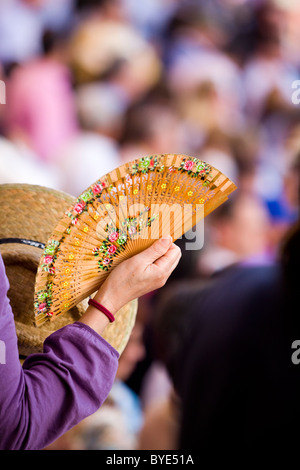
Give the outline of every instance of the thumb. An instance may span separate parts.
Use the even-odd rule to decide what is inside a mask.
[[[165,254],[168,250],[173,242],[173,240],[171,236],[165,236],[155,241],[150,247],[145,250],[143,254],[148,259],[150,263],[152,263]]]

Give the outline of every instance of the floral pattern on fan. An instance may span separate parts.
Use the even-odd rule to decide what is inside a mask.
[[[77,223],[78,217],[83,212],[88,210],[88,205],[92,203],[96,198],[100,196],[102,191],[106,186],[103,181],[97,181],[91,188],[83,193],[76,201],[73,207],[65,213],[72,219],[72,223],[75,224]]]
[[[181,171],[186,171],[190,176],[194,177],[198,177],[203,180],[205,180],[205,178],[209,177],[211,173],[211,166],[205,162],[201,161],[200,162],[197,158],[193,158],[191,159],[183,159],[180,166],[178,170]],[[210,182],[206,181],[202,184],[206,187],[209,183]]]
[[[52,300],[52,285],[51,283],[47,286],[47,290],[41,290],[37,292],[37,300],[34,304],[34,306],[38,311],[41,314],[46,314],[47,316],[51,316],[54,314],[48,310],[51,306]]]
[[[109,234],[106,240],[105,239],[99,247],[93,248],[93,254],[97,257],[101,254],[106,256],[98,261],[98,265],[101,270],[108,271],[113,262],[113,258],[125,248],[127,240],[144,229],[146,225],[151,226],[152,222],[159,217],[155,213],[152,217],[147,217],[146,222],[143,216],[145,213],[149,212],[150,208],[146,208],[145,211],[141,212],[138,217],[129,217],[121,224],[123,225],[121,230],[115,228],[113,223],[107,224],[106,230]],[[118,245],[117,247],[114,243]]]
[[[43,256],[41,261],[43,270],[51,274],[54,274],[55,270],[54,266],[54,262],[56,258],[55,254],[57,249],[59,245],[59,242],[55,240],[50,240],[44,250]]]
[[[139,162],[133,164],[132,168],[131,169],[131,174],[134,175],[138,173],[146,173],[150,170],[154,170],[158,167],[159,163],[159,160],[157,156],[155,157],[151,156],[149,157],[142,157]]]
[[[79,215],[88,210],[88,206],[93,203],[95,199],[99,198],[103,190],[106,186],[105,182],[99,180],[88,190],[83,193],[76,201],[71,211],[67,211],[66,213],[72,220],[73,225],[77,223]],[[204,162],[196,158],[184,158],[179,168],[169,167],[169,173],[175,172],[176,170],[180,172],[185,171],[189,175],[193,177],[198,177],[203,180],[209,176],[211,172],[211,166]],[[159,171],[164,171],[166,165],[160,165],[159,157],[155,156],[156,157],[142,157],[139,162],[133,164],[127,177],[127,181],[131,182],[131,177],[139,173],[143,173],[146,174],[149,170],[154,171],[157,167]],[[205,180],[202,186],[207,186],[209,183]],[[133,193],[137,195],[138,190],[134,188]]]

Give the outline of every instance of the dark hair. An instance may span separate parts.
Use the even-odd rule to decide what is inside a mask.
[[[53,50],[57,48],[57,46],[61,45],[67,41],[71,33],[71,28],[66,28],[62,31],[57,31],[50,29],[45,29],[43,32],[41,41],[43,53],[46,55],[50,54]]]
[[[54,48],[56,44],[56,38],[55,34],[52,30],[48,30],[48,29],[44,31],[42,37],[42,46],[44,54],[49,54]]]

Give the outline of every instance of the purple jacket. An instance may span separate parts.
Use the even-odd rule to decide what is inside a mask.
[[[53,333],[45,340],[43,353],[31,355],[24,362],[22,368],[19,359],[13,313],[7,295],[9,284],[2,259],[0,255],[0,416],[0,449],[43,449],[65,432],[83,419],[97,410],[106,398],[113,384],[118,364],[118,352],[91,328],[79,322],[68,325]]]

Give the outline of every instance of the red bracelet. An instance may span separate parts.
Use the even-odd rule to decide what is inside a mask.
[[[107,316],[111,323],[115,321],[115,319],[112,313],[108,310],[102,305],[95,300],[93,299],[89,299],[88,304],[93,306],[99,310]]]

